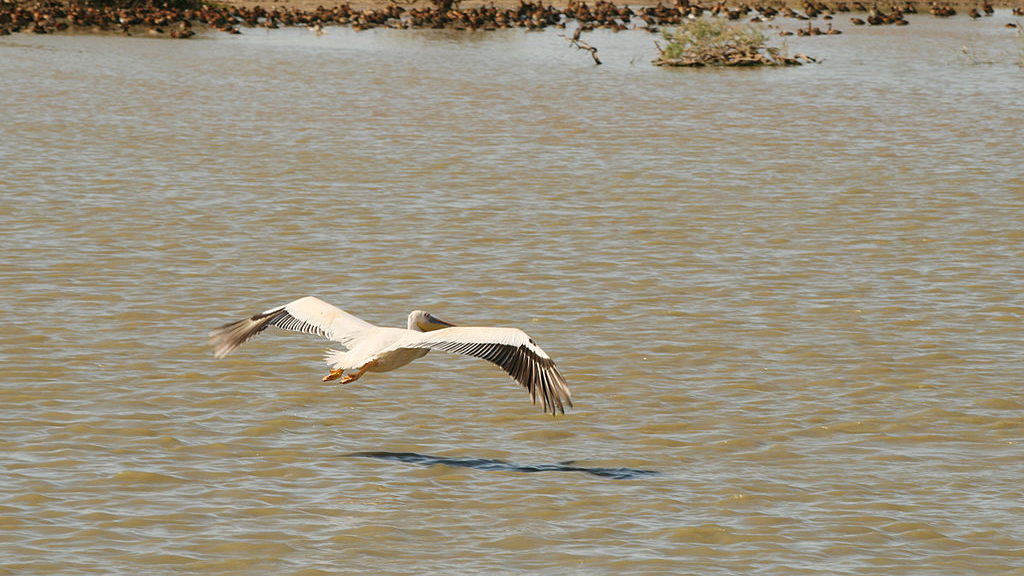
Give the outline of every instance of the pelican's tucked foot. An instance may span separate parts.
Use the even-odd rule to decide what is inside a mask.
[[[344,369],[332,369],[329,374],[323,377],[322,381],[326,382],[337,379],[343,375]],[[346,381],[341,382],[346,384]]]

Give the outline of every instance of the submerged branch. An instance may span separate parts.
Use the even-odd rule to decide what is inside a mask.
[[[580,40],[580,36],[582,31],[582,27],[578,27],[571,38],[561,34],[558,35],[569,41],[570,44],[579,50],[589,51],[596,65],[601,65],[602,63],[597,54],[597,48],[584,41]]]

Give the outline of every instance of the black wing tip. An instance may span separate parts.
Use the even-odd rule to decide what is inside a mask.
[[[565,415],[566,413],[565,405],[568,405],[569,409],[573,407],[572,402],[567,400],[565,401],[559,401],[552,405],[544,405],[544,413],[550,412],[553,418],[557,417],[558,413]]]
[[[276,310],[270,312],[257,314],[245,319],[227,323],[212,331],[208,335],[210,344],[213,349],[214,357],[219,359],[228,355],[257,334],[263,331],[275,318],[282,310]]]
[[[539,396],[542,401],[544,412],[550,412],[554,418],[558,412],[565,414],[566,405],[571,408],[573,404],[571,398],[571,393],[564,379],[549,359],[541,365],[539,374],[531,375],[530,379],[521,383],[529,392],[534,404]]]
[[[527,389],[534,405],[539,397],[545,413],[550,412],[554,418],[560,412],[565,415],[565,406],[573,407],[570,391],[567,384],[550,357],[539,354],[537,350],[525,345],[521,345],[514,352],[503,367],[513,379]],[[530,344],[536,347],[531,339]]]

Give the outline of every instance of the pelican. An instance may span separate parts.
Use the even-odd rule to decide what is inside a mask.
[[[324,382],[340,379],[341,384],[353,383],[367,372],[387,372],[402,367],[432,350],[440,350],[482,358],[500,367],[528,391],[534,405],[540,397],[545,412],[565,411],[565,405],[572,406],[570,389],[550,357],[524,332],[515,328],[481,327],[458,327],[419,309],[409,314],[406,328],[380,327],[365,321],[313,296],[307,296],[239,321],[228,323],[208,334],[215,358],[223,358],[269,326],[316,335],[338,342],[345,350],[327,350],[325,359],[332,369],[322,378]]]

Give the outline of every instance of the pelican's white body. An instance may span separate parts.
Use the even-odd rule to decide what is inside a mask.
[[[372,338],[357,339],[353,349],[346,351],[328,350],[324,360],[335,370],[352,370],[359,369],[371,359],[373,363],[366,369],[370,372],[388,372],[402,367],[427,354],[429,349],[403,348],[394,349],[383,353],[379,351],[389,348],[405,339],[410,330],[390,327],[376,327]]]

